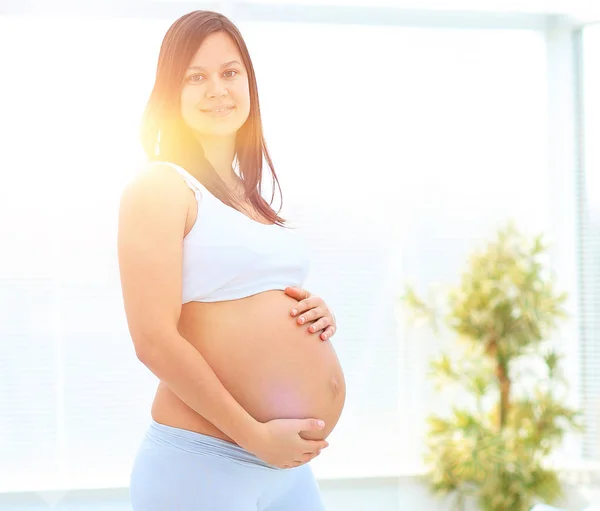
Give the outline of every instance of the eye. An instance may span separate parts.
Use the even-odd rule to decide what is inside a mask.
[[[200,74],[193,74],[195,75],[191,75],[188,77],[188,81],[193,82],[199,82],[204,77]]]
[[[239,73],[238,72],[237,70],[229,70],[224,73],[226,76],[229,73],[235,73],[232,75],[226,77],[231,78],[232,78]]]

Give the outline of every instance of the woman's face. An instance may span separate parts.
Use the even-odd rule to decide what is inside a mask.
[[[250,111],[250,97],[248,77],[238,48],[229,35],[223,32],[216,32],[207,37],[197,51],[185,72],[180,104],[182,117],[185,123],[199,136],[227,136],[234,135],[247,119]]]

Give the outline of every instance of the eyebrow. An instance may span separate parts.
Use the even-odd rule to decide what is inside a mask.
[[[242,64],[235,60],[222,64],[221,69],[229,66],[235,64],[241,65]],[[205,69],[199,66],[191,66],[187,69],[189,70],[193,70],[194,69],[198,70],[205,71]]]

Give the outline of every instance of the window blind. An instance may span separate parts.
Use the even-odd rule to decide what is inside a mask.
[[[600,55],[600,28],[597,24],[584,28],[583,39],[583,107],[581,119],[584,139],[582,161],[579,178],[578,199],[580,218],[580,229],[579,274],[581,319],[580,323],[582,403],[586,430],[583,436],[583,457],[593,460],[600,460],[600,256],[600,153],[597,142],[600,131],[600,74],[596,61]]]

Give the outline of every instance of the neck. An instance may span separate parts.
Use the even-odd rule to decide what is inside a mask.
[[[204,136],[199,140],[202,146],[206,158],[213,167],[223,181],[229,186],[235,185],[239,179],[233,169],[233,162],[235,155],[235,135],[228,137],[208,137]]]

